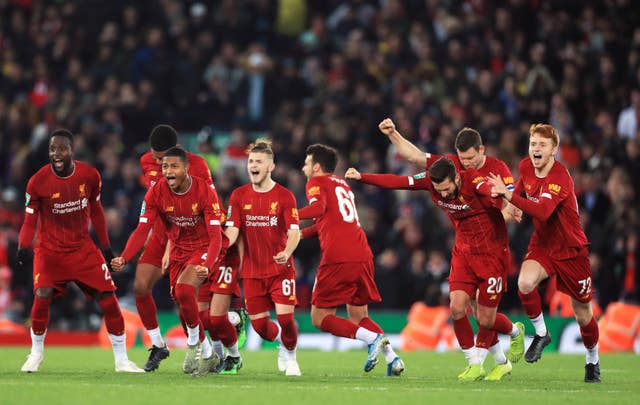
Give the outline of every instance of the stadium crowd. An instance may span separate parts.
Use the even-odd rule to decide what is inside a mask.
[[[233,189],[246,182],[246,147],[256,132],[274,140],[277,167],[273,178],[294,192],[300,207],[305,206],[304,150],[311,143],[322,142],[338,148],[342,158],[336,173],[342,175],[350,165],[369,173],[413,174],[417,171],[400,158],[377,127],[382,118],[392,117],[402,135],[422,149],[437,153],[452,153],[455,134],[466,125],[480,131],[488,154],[504,160],[517,178],[518,161],[526,154],[530,123],[550,123],[560,131],[561,145],[558,158],[574,176],[583,227],[591,243],[591,259],[597,303],[603,308],[615,301],[638,296],[640,281],[638,272],[640,179],[640,9],[633,0],[567,1],[510,0],[500,1],[388,0],[316,1],[292,0],[150,1],[64,1],[0,0],[0,295],[1,314],[19,322],[28,319],[32,298],[32,273],[18,270],[14,258],[22,217],[26,180],[48,160],[48,134],[57,127],[70,128],[76,135],[76,158],[98,167],[103,179],[102,199],[113,249],[120,253],[137,222],[144,190],[139,181],[138,157],[147,150],[150,130],[159,123],[171,124],[183,134],[197,134],[197,152],[210,163],[219,197],[226,202]],[[387,191],[354,182],[361,222],[376,258],[376,279],[384,302],[373,308],[406,309],[417,300],[436,306],[445,301],[453,228],[424,192]],[[98,307],[82,299],[80,290],[68,290],[68,298],[53,305],[51,328],[94,328],[99,326]],[[513,261],[509,292],[501,303],[505,311],[521,311],[516,292],[516,275],[532,231],[531,220],[509,226]],[[304,240],[295,252],[299,299],[304,309],[308,301],[320,255],[317,243]],[[132,305],[133,268],[114,277],[123,306]],[[156,290],[159,308],[172,308],[166,283]],[[216,138],[228,134],[229,142],[216,142]]]

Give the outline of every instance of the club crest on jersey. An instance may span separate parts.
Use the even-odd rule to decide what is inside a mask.
[[[159,173],[157,171],[153,170],[149,172],[150,176],[155,176]]]
[[[165,212],[174,212],[174,206],[168,206],[165,208]]]
[[[30,202],[31,198],[30,194],[29,193],[25,193],[25,206],[28,206]]]
[[[53,193],[51,197],[51,199],[56,199],[60,198],[60,192],[55,192],[57,193]]]
[[[191,205],[192,210],[192,214],[195,215],[199,214],[198,213],[198,203],[195,203]]]
[[[79,197],[84,197],[86,196],[85,185],[84,183],[79,185]]]
[[[277,212],[278,206],[278,202],[272,202],[270,205],[270,209],[269,214],[271,215],[275,215]]]
[[[299,217],[297,208],[292,208],[292,217],[297,221],[299,221]]]

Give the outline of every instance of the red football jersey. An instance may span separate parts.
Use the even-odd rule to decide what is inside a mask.
[[[500,176],[507,187],[508,190],[513,190],[514,186],[514,179],[507,165],[502,161],[496,158],[487,155],[483,166],[475,170],[484,176],[488,176],[492,173]],[[453,161],[458,171],[466,170],[458,158],[457,154],[439,155],[427,153],[426,154],[427,169],[441,157],[446,157]]]
[[[161,165],[157,163],[150,151],[148,151],[140,157],[140,165],[142,172],[141,183],[145,188],[149,188],[163,179]],[[213,184],[213,182],[210,170],[206,162],[202,157],[186,151],[189,164],[189,174],[192,176],[201,178],[205,180],[210,184]]]
[[[311,219],[315,217],[315,222],[322,252],[322,257],[320,265],[348,262],[361,262],[371,260],[372,254],[366,236],[360,225],[354,199],[354,195],[349,186],[342,178],[332,175],[311,177],[308,181],[305,189],[310,206],[300,209],[300,219]]]
[[[273,256],[285,249],[288,230],[299,230],[299,220],[295,197],[289,190],[277,183],[269,192],[256,192],[250,183],[234,190],[230,197],[226,226],[239,228],[244,244],[244,248],[241,278],[268,278],[282,273],[282,267],[274,261]],[[288,266],[293,266],[293,257],[290,257]]]
[[[45,165],[32,176],[27,184],[26,195],[25,221],[20,234],[20,245],[28,248],[33,238],[33,231],[29,232],[27,228],[35,230],[35,223],[39,216],[38,240],[36,246],[55,251],[68,252],[78,249],[91,240],[89,232],[89,221],[92,216],[92,211],[102,213],[101,221],[105,222],[100,203],[101,179],[97,170],[89,165],[79,161],[74,161],[75,165],[73,173],[67,177],[60,177],[55,174],[50,164]],[[103,243],[108,242],[108,237]]]
[[[476,254],[492,253],[497,249],[508,247],[508,239],[505,221],[500,210],[504,201],[500,198],[492,198],[486,194],[491,187],[486,182],[486,178],[475,169],[460,171],[461,181],[458,197],[450,201],[443,199],[430,182],[430,195],[433,202],[447,214],[453,222],[455,231],[455,240],[454,251]],[[484,194],[477,191],[483,186],[487,189]]]
[[[150,228],[157,221],[161,221],[172,243],[170,252],[172,260],[180,261],[188,258],[195,252],[205,250],[209,247],[206,264],[210,269],[219,253],[221,236],[220,221],[223,216],[214,187],[201,178],[191,177],[192,183],[189,189],[183,194],[178,194],[171,190],[166,181],[161,181],[147,191],[143,202],[139,219],[139,225],[129,239],[122,255],[128,262],[134,256],[142,246]],[[212,247],[212,240],[217,241],[217,249]]]
[[[590,245],[580,223],[577,200],[575,193],[573,180],[565,167],[557,160],[545,178],[536,177],[533,165],[529,157],[525,157],[520,163],[519,167],[520,175],[513,194],[512,204],[532,216],[535,229],[530,242],[529,249],[536,247],[544,249],[549,252],[550,256],[559,259],[573,258],[584,247]],[[527,199],[519,196],[524,190]]]

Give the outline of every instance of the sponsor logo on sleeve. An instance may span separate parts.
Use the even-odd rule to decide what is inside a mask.
[[[551,193],[558,194],[559,194],[561,190],[561,186],[557,184],[550,184],[548,185],[548,189]]]
[[[413,175],[413,178],[416,179],[422,179],[426,178],[426,172],[423,172]]]
[[[143,201],[141,207],[140,216],[144,215],[146,208],[146,203],[147,202]]]
[[[309,189],[307,193],[309,197],[317,195],[321,194],[320,193],[320,187],[318,186],[314,186],[310,188]]]

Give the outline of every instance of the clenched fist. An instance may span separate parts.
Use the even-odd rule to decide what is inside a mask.
[[[387,118],[380,122],[379,127],[380,131],[384,134],[388,136],[392,135],[395,132],[396,128],[394,122],[389,118]]]

